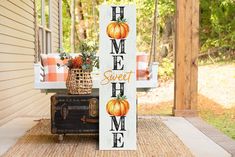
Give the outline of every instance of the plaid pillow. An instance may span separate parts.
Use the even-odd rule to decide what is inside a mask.
[[[68,73],[68,70],[66,66],[58,67],[57,64],[58,63],[62,65],[63,65],[68,61],[64,60],[65,61],[60,60],[59,54],[57,53],[53,53],[55,54],[42,54],[41,56],[42,60],[42,64],[44,68],[44,81],[49,82],[62,82],[66,81]],[[137,54],[136,59],[137,63],[136,64],[136,76],[137,80],[145,80],[149,79],[148,59],[148,55],[144,53],[140,53],[142,54]],[[76,56],[77,55],[71,54],[72,56]]]
[[[137,54],[136,59],[137,63],[136,64],[136,76],[137,80],[145,80],[149,79],[149,75],[148,62],[148,55],[144,53],[139,53],[141,54]]]
[[[68,70],[66,66],[64,66],[58,67],[57,64],[58,62],[60,65],[64,65],[67,61],[65,60],[61,61],[58,53],[53,53],[55,54],[42,54],[41,56],[42,60],[42,64],[44,68],[44,81],[49,82],[62,82],[66,81],[68,73]]]

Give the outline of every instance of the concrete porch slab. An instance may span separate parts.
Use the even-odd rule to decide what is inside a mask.
[[[227,136],[212,126],[207,124],[207,123],[200,118],[198,117],[189,117],[184,119],[188,120],[193,126],[194,126],[207,136],[231,154],[233,155],[231,156],[235,156],[235,140],[232,139]]]
[[[26,133],[26,131],[33,127],[37,122],[33,121],[36,119],[34,118],[28,117],[23,118],[17,118],[12,120],[0,127],[0,156],[5,153],[8,149],[16,143],[18,139]]]
[[[232,155],[208,137],[194,126],[188,121],[185,119],[181,117],[161,117],[163,121],[168,127],[170,129],[179,137],[182,141],[191,151],[194,156],[199,157],[213,156],[214,157],[231,157]]]

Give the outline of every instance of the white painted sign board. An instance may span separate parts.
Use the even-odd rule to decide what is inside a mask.
[[[102,5],[100,8],[100,17],[99,21],[100,25],[99,47],[100,65],[100,75],[99,101],[100,99],[99,108],[99,146],[100,150],[136,150],[136,76],[136,9],[134,5],[127,5],[121,6],[111,5]]]

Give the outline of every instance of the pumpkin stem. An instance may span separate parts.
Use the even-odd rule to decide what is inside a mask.
[[[121,16],[117,18],[117,22],[120,23],[124,23],[128,21],[124,18],[122,19],[121,19]]]
[[[121,96],[120,92],[117,96],[117,100],[123,100],[127,99],[125,95],[123,95]]]

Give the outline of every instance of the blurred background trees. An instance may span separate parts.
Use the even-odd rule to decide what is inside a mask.
[[[107,0],[105,3],[104,0],[75,0],[75,51],[77,51],[80,40],[86,40],[89,42],[93,42],[94,44],[98,44],[99,26],[99,5],[104,3],[111,4],[134,4],[132,0],[127,0],[117,1],[112,3],[112,0]],[[150,47],[152,31],[153,20],[154,8],[154,0],[136,0],[137,16],[137,47],[138,51],[150,52]],[[172,38],[172,31],[173,27],[172,26],[174,17],[175,5],[173,0],[159,0],[158,7],[158,21],[159,33],[158,31],[160,41],[161,39],[168,40],[165,38]],[[71,52],[70,38],[71,30],[71,0],[63,0],[63,44],[65,51]]]
[[[235,59],[235,0],[200,0],[200,45],[199,64],[203,64],[212,63],[220,61],[230,61]],[[136,4],[137,14],[137,50],[140,52],[144,52],[149,53],[150,51],[151,40],[153,24],[154,8],[154,4],[155,0],[88,0],[75,0],[75,6],[75,52],[79,52],[79,46],[81,41],[85,41],[88,45],[92,45],[98,49],[99,21],[99,5],[104,3],[109,4]],[[167,73],[167,77],[171,77],[173,72],[174,52],[174,36],[175,0],[158,0],[157,33],[157,48],[158,60],[163,67],[159,72],[161,76]],[[71,52],[70,35],[71,37],[71,0],[63,0],[63,46],[65,51]]]

